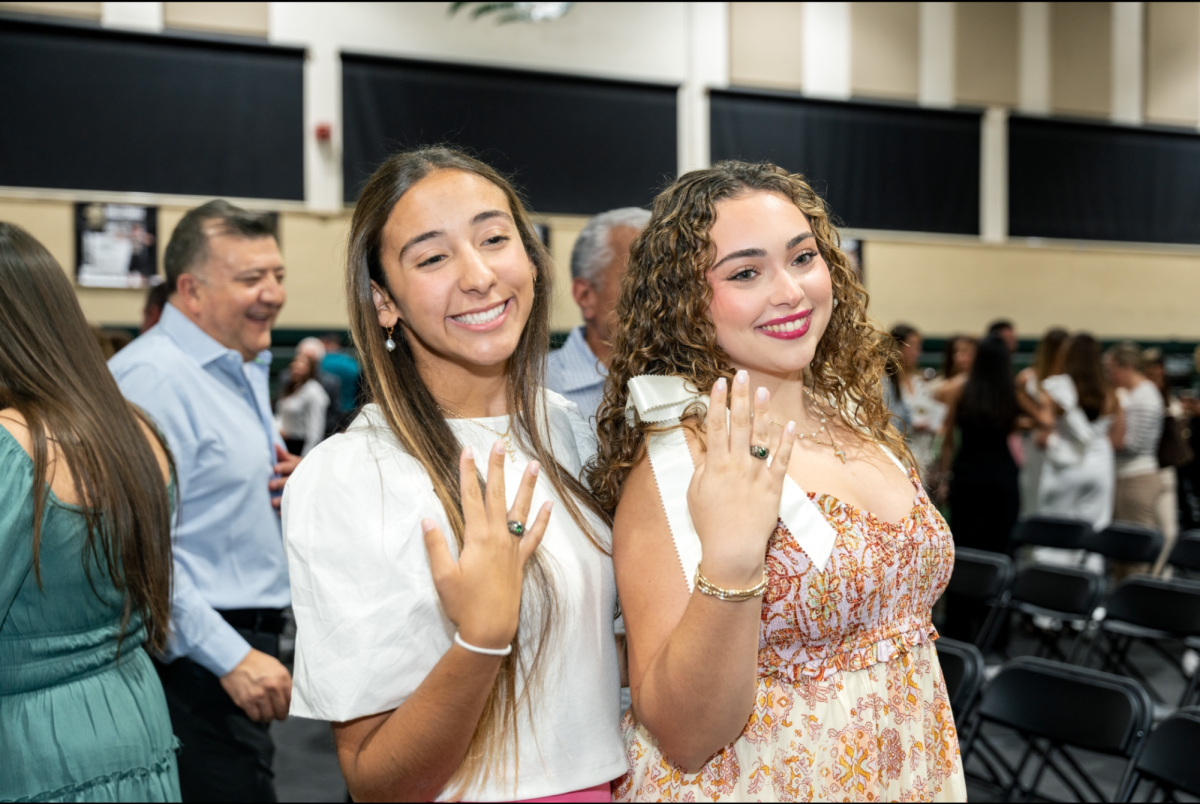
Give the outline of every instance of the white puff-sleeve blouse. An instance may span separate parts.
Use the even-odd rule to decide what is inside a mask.
[[[458,552],[445,513],[422,466],[399,446],[378,406],[367,405],[345,433],[326,439],[303,460],[285,487],[282,514],[297,629],[292,715],[337,722],[393,710],[411,695],[452,644],[455,628],[443,611],[433,583],[420,524],[426,516],[439,523],[455,556]],[[537,481],[531,512],[549,498],[556,504],[540,550],[554,573],[560,612],[532,715],[520,714],[518,784],[510,776],[467,794],[479,801],[537,798],[588,788],[620,776],[627,769],[619,725],[619,670],[614,637],[615,585],[611,558],[593,546],[566,511],[543,473]],[[595,438],[573,403],[552,392],[546,392],[550,446],[560,465],[577,476],[595,450]],[[461,443],[484,456],[498,438],[472,421],[448,419]],[[529,457],[518,449],[516,461],[505,458],[505,486],[510,506]],[[508,425],[507,417],[473,420],[501,433]],[[597,520],[594,531],[607,541],[610,532]],[[525,623],[538,623],[538,617],[526,615]]]

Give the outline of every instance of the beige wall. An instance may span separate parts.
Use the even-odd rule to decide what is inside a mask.
[[[801,48],[802,4],[798,2],[769,3],[765,2],[736,2],[729,4],[730,58],[730,82],[736,86],[755,86],[799,90],[802,84],[802,55]]]
[[[1146,119],[1150,122],[1172,125],[1195,126],[1200,119],[1200,2],[1153,2],[1146,4]]]
[[[342,274],[350,216],[349,212],[332,215],[287,211],[280,213],[281,250],[288,269],[288,302],[278,320],[279,328],[343,328],[347,324]],[[0,198],[0,221],[14,223],[26,229],[46,247],[69,275],[73,276],[75,261],[73,202],[18,200]],[[571,250],[587,216],[535,216],[533,220],[550,225],[551,250],[556,262],[556,293],[551,322],[554,331],[564,331],[582,322],[571,295],[569,264]],[[97,325],[136,325],[140,323],[145,290],[75,288],[86,318]],[[158,255],[161,272],[163,252],[173,230],[186,211],[184,207],[160,206]]]
[[[223,3],[205,2],[163,2],[163,20],[165,28],[179,28],[264,37],[268,37],[268,2]]]
[[[44,15],[53,15],[77,17],[96,21],[100,20],[102,11],[100,2],[0,2],[0,11],[12,11]]]
[[[886,326],[905,320],[932,336],[978,331],[999,315],[1013,319],[1021,332],[1031,336],[1053,325],[1087,329],[1104,338],[1200,339],[1200,318],[1195,311],[1195,300],[1200,298],[1200,254],[1133,249],[1011,245],[997,246],[939,241],[869,239],[865,244],[864,262],[872,316]],[[323,216],[302,212],[283,212],[280,216],[282,249],[289,272],[289,300],[279,320],[279,327],[320,329],[345,327],[344,298],[341,285],[348,214]],[[59,201],[0,201],[0,220],[19,224],[36,236],[68,271],[74,266],[72,203]],[[551,328],[562,332],[582,322],[570,294],[569,258],[574,242],[587,218],[582,216],[535,216],[551,227],[551,251],[556,263],[556,295]],[[76,289],[86,316],[95,324],[136,325],[140,320],[144,291],[82,288]],[[184,209],[164,206],[160,210],[160,252]]]
[[[850,6],[851,58],[851,91],[854,96],[909,100],[916,100],[918,95],[919,41],[919,4],[914,2],[892,2],[886,3],[852,2]]]
[[[960,103],[969,104],[1015,106],[1018,100],[1018,60],[1019,10],[1016,2],[979,2],[975,3],[958,3],[956,7],[955,79],[956,93]]]
[[[930,335],[942,336],[958,332],[978,333],[992,320],[1001,316],[1012,319],[1023,336],[1032,337],[1052,326],[1085,329],[1102,338],[1200,339],[1200,319],[1194,302],[1200,297],[1200,255],[1105,248],[1002,246],[873,240],[864,245],[864,269],[871,300],[870,314],[886,327],[903,320]]]
[[[1051,102],[1053,112],[1070,115],[1107,117],[1111,110],[1112,12],[1111,3],[1089,2],[1051,2]]]

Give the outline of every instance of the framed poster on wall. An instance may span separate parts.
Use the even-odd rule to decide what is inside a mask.
[[[160,283],[157,266],[157,230],[158,208],[153,206],[83,202],[75,205],[76,255],[76,282],[82,287],[141,288]]]

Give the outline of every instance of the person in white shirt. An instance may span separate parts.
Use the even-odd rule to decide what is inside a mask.
[[[349,319],[370,400],[346,433],[329,438],[312,451],[288,485],[282,511],[298,629],[292,715],[331,721],[342,771],[354,800],[434,800],[505,801],[569,795],[608,801],[611,782],[628,768],[618,724],[622,663],[614,634],[616,603],[608,518],[579,478],[595,447],[594,436],[572,403],[542,386],[552,280],[551,262],[513,188],[489,166],[451,149],[431,148],[396,155],[381,165],[363,189],[352,218],[347,266]]]
[[[318,362],[308,353],[297,351],[289,370],[289,376],[282,388],[276,407],[276,421],[289,452],[305,456],[324,438],[326,427],[326,415],[331,398],[316,377]]]
[[[612,315],[629,258],[630,245],[650,219],[650,212],[634,206],[605,212],[590,219],[576,240],[571,256],[572,294],[585,323],[573,329],[563,346],[549,355],[546,379],[547,387],[576,403],[585,419],[594,424],[595,414],[602,400],[608,369]]]
[[[1116,490],[1114,506],[1114,519],[1157,528],[1156,502],[1161,490],[1157,452],[1162,432],[1165,409],[1161,391],[1142,371],[1142,353],[1136,344],[1125,342],[1112,347],[1106,354],[1105,360],[1109,375],[1117,390],[1124,426],[1119,438],[1114,438],[1116,477]]]
[[[1120,438],[1122,423],[1115,394],[1105,376],[1100,345],[1089,333],[1079,333],[1068,338],[1059,349],[1051,375],[1042,381],[1039,420],[1045,423],[1035,436],[1044,456],[1038,487],[1036,509],[1039,514],[1086,520],[1097,531],[1104,530],[1112,520],[1114,492],[1114,441]],[[1084,556],[1081,551],[1036,547],[1032,553],[1039,562],[1077,565]]]

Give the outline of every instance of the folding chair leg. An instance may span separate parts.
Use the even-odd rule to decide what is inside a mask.
[[[1031,800],[1035,793],[1047,767],[1050,763],[1050,757],[1054,749],[1053,743],[1048,743],[1044,751],[1038,750],[1039,756],[1039,760],[1031,783],[1029,787],[1025,788],[1019,784],[1019,775],[1016,780],[1022,792],[1022,800],[1027,801]],[[1036,740],[1031,740],[1031,746],[1036,745]]]
[[[1001,797],[1002,801],[1011,801],[1015,790],[1020,789],[1024,798],[1025,789],[1021,785],[1020,778],[1031,755],[1035,752],[1036,748],[1034,739],[1029,739],[1026,749],[1019,763],[1013,771],[1011,781]]]
[[[1082,781],[1091,791],[1091,796],[1086,796],[1080,795],[1074,785],[1068,783],[1068,785],[1076,795],[1079,800],[1083,801],[1087,800],[1100,801],[1104,801],[1104,796],[1095,784],[1091,777],[1085,773],[1076,760],[1068,751],[1066,747],[1063,747],[1058,751]]]
[[[979,755],[990,772],[995,777],[997,786],[1003,786],[1002,775],[1015,776],[1014,768],[1004,759],[1002,752],[992,744],[988,738],[981,734],[978,739],[978,743],[981,749]],[[1003,774],[997,772],[996,767],[997,762],[1003,770]]]
[[[1123,803],[1132,802],[1135,796],[1137,788],[1141,782],[1141,777],[1137,770],[1135,762],[1130,762],[1120,783],[1114,801]]]
[[[1156,703],[1166,703],[1164,698],[1157,691],[1146,676],[1136,667],[1128,657],[1128,648],[1123,654],[1118,665],[1118,671],[1123,670],[1122,674],[1132,678],[1139,682],[1146,690]]]
[[[1186,687],[1179,704],[1180,707],[1188,706],[1191,699],[1200,689],[1200,667],[1193,673]]]

